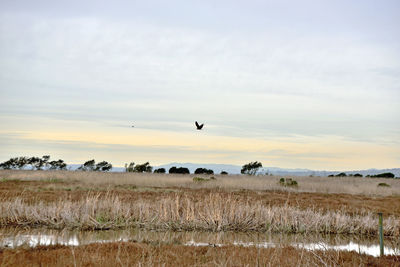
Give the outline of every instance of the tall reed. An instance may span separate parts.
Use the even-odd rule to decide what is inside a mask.
[[[156,201],[141,199],[130,202],[123,202],[116,195],[111,195],[101,198],[99,194],[89,193],[85,199],[76,201],[65,200],[49,203],[39,202],[31,204],[17,198],[0,202],[0,226],[26,226],[30,227],[43,226],[55,228],[104,229],[132,227],[140,227],[151,229],[226,231],[266,231],[296,233],[336,233],[377,235],[377,220],[375,214],[368,212],[361,212],[357,214],[347,214],[342,211],[324,211],[311,208],[301,209],[290,206],[267,206],[258,201],[247,201],[239,200],[232,194],[224,194],[213,191],[200,200],[192,199],[185,195],[168,195]],[[392,216],[385,217],[384,233],[388,236],[400,236],[400,218]]]

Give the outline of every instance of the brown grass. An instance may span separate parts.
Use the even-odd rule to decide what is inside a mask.
[[[365,255],[360,255],[354,252],[344,252],[328,250],[312,251],[290,247],[264,248],[230,246],[222,247],[190,247],[179,245],[125,242],[94,244],[76,247],[55,246],[47,247],[9,249],[0,250],[0,266],[7,266],[400,266],[400,257],[386,256],[377,258]]]
[[[194,189],[205,188],[220,188],[226,190],[275,190],[293,192],[332,193],[358,194],[370,196],[400,196],[400,179],[386,179],[347,177],[284,177],[293,179],[298,182],[299,186],[295,188],[281,186],[278,182],[280,176],[270,176],[214,175],[217,179],[206,183],[194,183],[192,179],[195,175],[160,174],[124,173],[79,172],[65,171],[34,171],[0,170],[0,179],[19,179],[28,181],[37,180],[61,180],[67,182],[72,182],[79,181],[79,183],[92,187],[103,185],[120,185],[133,184],[139,187],[181,187]],[[386,183],[391,186],[383,188],[376,185],[382,182]]]
[[[285,205],[302,209],[313,209],[327,211],[340,211],[350,214],[356,214],[367,211],[372,213],[383,212],[385,217],[391,215],[396,216],[400,216],[400,196],[375,196],[348,194],[316,193],[284,191],[278,190],[232,190],[215,187],[211,188],[156,187],[143,187],[132,184],[87,184],[76,181],[66,181],[61,179],[39,180],[0,180],[0,201],[11,201],[17,197],[27,203],[46,202],[55,202],[61,199],[67,199],[75,201],[82,200],[87,197],[88,192],[93,192],[101,195],[98,197],[103,198],[106,194],[117,195],[122,202],[130,202],[142,200],[142,199],[156,201],[166,197],[174,197],[175,194],[185,195],[193,200],[201,200],[203,196],[215,192],[227,195],[232,195],[241,202],[251,202],[256,201],[261,202],[265,206],[281,206]]]
[[[102,195],[88,192],[85,198],[77,201],[62,199],[56,202],[46,203],[42,202],[26,203],[20,198],[0,201],[0,226],[27,226],[31,227],[42,226],[53,228],[108,229],[123,227],[143,227],[149,229],[178,230],[235,231],[266,231],[296,233],[335,233],[376,235],[377,231],[376,222],[376,216],[370,212],[361,212],[357,214],[347,214],[342,211],[323,211],[315,209],[301,209],[287,205],[279,206],[269,206],[263,205],[262,201],[241,199],[230,193],[212,192],[200,199],[194,199],[188,195],[174,194],[159,198],[158,201],[143,199],[131,202],[124,202],[116,195]],[[384,232],[386,236],[400,236],[400,218],[388,215],[385,219]]]

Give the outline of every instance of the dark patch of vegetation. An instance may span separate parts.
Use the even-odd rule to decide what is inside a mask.
[[[376,186],[381,187],[390,187],[390,185],[386,183],[380,183]]]
[[[241,172],[242,174],[255,175],[262,166],[262,163],[260,162],[254,161],[256,162],[251,162],[242,166]]]
[[[190,174],[190,173],[189,169],[185,167],[180,167],[178,168],[174,166],[169,169],[169,173],[182,174]]]
[[[356,177],[363,177],[363,175],[358,173],[357,173],[352,176]]]
[[[298,182],[294,180],[291,178],[280,178],[279,183],[280,185],[285,186],[294,186],[294,187],[298,186]]]
[[[214,174],[214,171],[210,169],[202,168],[197,168],[194,173],[197,174],[207,174],[209,175]]]
[[[387,172],[388,173],[383,173],[375,175],[368,175],[365,177],[374,178],[395,178],[395,175],[393,173]]]
[[[216,179],[215,177],[211,177],[207,179],[207,178],[198,177],[194,177],[193,180],[195,182],[207,182],[212,180],[216,180]]]
[[[337,173],[336,177],[346,177],[347,176],[346,173],[342,172],[338,174]]]
[[[224,171],[220,171],[222,172],[219,174],[224,175],[228,175],[228,172]]]
[[[193,177],[193,181],[196,182],[207,182],[208,180],[208,179],[200,177]]]
[[[154,173],[166,173],[166,169],[164,168],[159,168],[155,170],[154,169]]]
[[[21,179],[16,179],[2,178],[0,181],[1,182],[11,182],[9,181],[16,182],[21,182]]]

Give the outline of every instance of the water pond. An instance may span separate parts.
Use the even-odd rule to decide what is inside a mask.
[[[266,247],[291,246],[308,249],[308,250],[329,249],[353,251],[375,256],[380,256],[379,243],[377,238],[364,238],[336,235],[302,235],[298,234],[294,235],[267,233],[247,233],[225,232],[214,233],[206,232],[160,232],[141,230],[136,229],[126,230],[88,231],[76,231],[64,230],[60,231],[44,229],[32,229],[28,230],[3,228],[0,231],[0,248],[14,248],[20,246],[54,245],[58,244],[70,246],[76,246],[99,242],[128,241],[175,244],[181,244],[189,246],[223,246],[228,245]],[[395,240],[387,238],[384,243],[385,245],[385,255],[400,255],[400,240]]]

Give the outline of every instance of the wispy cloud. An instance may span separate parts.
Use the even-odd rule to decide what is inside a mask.
[[[33,4],[28,1],[3,1],[0,5],[0,123],[7,126],[9,132],[47,130],[67,125],[77,133],[90,126],[93,132],[117,136],[125,127],[134,124],[141,129],[161,132],[187,133],[192,130],[194,120],[205,122],[207,133],[217,138],[242,138],[273,141],[288,137],[292,143],[299,143],[298,136],[303,136],[312,143],[328,136],[338,137],[347,142],[373,143],[379,146],[392,146],[399,151],[400,113],[398,106],[400,99],[400,48],[397,33],[399,4],[390,0],[379,6],[371,2],[360,4],[343,2],[325,3],[310,1],[300,4],[292,3],[288,6],[278,1],[224,2],[212,3],[207,1],[190,4],[180,1],[168,2],[169,9],[163,1],[150,1],[145,3],[120,1],[112,5],[104,1],[79,3],[75,1],[55,3],[43,0]],[[238,159],[237,151],[229,153],[218,149],[213,152],[227,159]],[[320,153],[321,157],[330,152],[314,151],[315,158]]]

